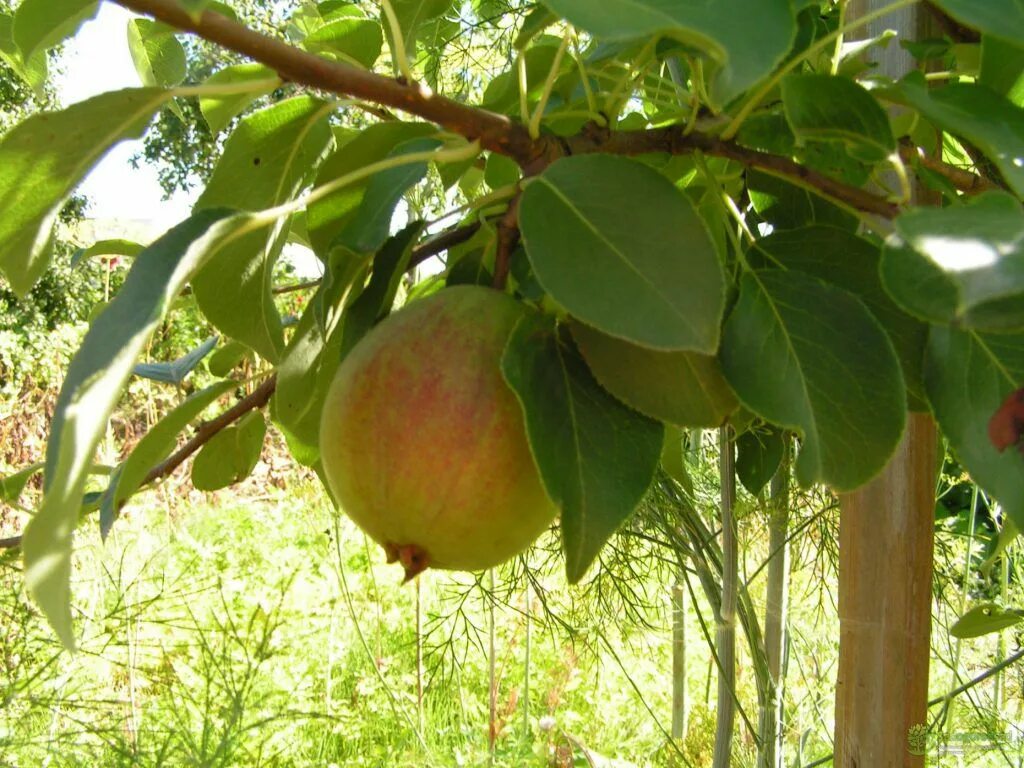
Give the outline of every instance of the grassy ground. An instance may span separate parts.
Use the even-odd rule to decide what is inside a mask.
[[[415,584],[402,585],[400,569],[384,565],[382,553],[345,519],[334,516],[317,486],[304,478],[278,490],[271,482],[249,482],[241,493],[212,495],[197,503],[174,499],[170,489],[142,496],[103,545],[91,524],[82,528],[76,550],[74,596],[81,646],[76,655],[63,654],[23,594],[15,564],[1,570],[0,629],[3,639],[0,661],[0,766],[377,766],[708,765],[713,737],[714,668],[702,632],[715,630],[703,599],[692,602],[687,621],[689,730],[686,741],[671,747],[666,737],[671,717],[671,587],[676,568],[639,537],[620,537],[593,578],[574,590],[564,585],[553,535],[530,555],[530,585],[521,561],[480,577],[429,572]],[[794,552],[792,629],[787,682],[789,764],[804,765],[829,752],[837,636],[828,525],[806,530]],[[958,733],[986,733],[1001,723],[980,689],[954,713]],[[747,718],[756,723],[756,695],[748,658],[740,653],[738,696]],[[1007,765],[1015,751],[979,751],[963,764],[956,757],[932,758],[935,765]],[[755,748],[740,718],[734,764],[753,765]],[[764,539],[756,513],[747,510],[745,540]],[[1003,701],[1019,709],[1019,681],[1004,681]],[[944,693],[953,681],[937,662],[933,690]],[[982,666],[995,647],[991,643],[964,652]],[[494,749],[491,745],[491,675],[495,681]],[[748,574],[757,567],[756,545],[745,552]],[[763,574],[750,584],[757,601]]]

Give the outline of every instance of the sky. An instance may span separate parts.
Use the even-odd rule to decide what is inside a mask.
[[[185,194],[179,193],[165,202],[155,169],[142,164],[136,170],[130,165],[130,158],[141,150],[141,141],[120,143],[96,166],[78,190],[91,200],[87,215],[96,219],[129,219],[150,223],[154,234],[158,234],[187,217],[196,193]],[[63,72],[56,78],[58,96],[63,106],[80,101],[106,91],[141,85],[130,56],[127,41],[127,21],[135,16],[116,4],[103,2],[96,18],[83,26],[75,38],[66,45],[62,65]]]

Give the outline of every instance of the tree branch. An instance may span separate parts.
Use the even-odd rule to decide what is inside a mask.
[[[988,191],[1002,189],[999,185],[987,178],[942,161],[921,151],[909,141],[902,141],[899,150],[901,158],[907,163],[916,162],[926,169],[943,177],[957,189],[968,195],[973,195]]]
[[[898,205],[877,194],[839,181],[804,166],[789,158],[753,150],[719,138],[697,132],[686,133],[685,126],[672,126],[648,130],[613,132],[593,127],[565,141],[571,154],[602,152],[626,155],[660,152],[672,154],[687,154],[698,150],[706,154],[733,160],[747,167],[756,168],[771,174],[817,190],[827,197],[854,209],[889,219],[895,218],[900,210]]]
[[[266,405],[276,388],[276,376],[271,376],[251,393],[215,418],[200,425],[194,436],[166,459],[152,468],[146,475],[140,485],[141,488],[169,475],[217,434],[250,412]],[[22,534],[0,540],[0,550],[19,548],[22,541]]]
[[[424,87],[389,78],[346,64],[330,61],[254,31],[215,12],[206,11],[196,20],[173,0],[116,0],[120,5],[195,34],[275,69],[282,78],[333,93],[354,97],[401,110],[437,124],[472,140],[479,140],[484,148],[513,158],[531,176],[565,154],[601,152],[629,155],[655,151],[685,154],[697,150],[736,161],[813,188],[848,207],[887,218],[896,217],[898,206],[875,194],[828,177],[804,167],[790,159],[756,151],[693,130],[687,134],[682,126],[641,131],[614,132],[585,129],[581,134],[562,141],[545,135],[534,141],[525,126],[509,118],[434,94]]]
[[[342,94],[407,112],[430,121],[472,140],[478,140],[484,148],[512,157],[524,167],[530,167],[543,157],[552,141],[547,139],[533,140],[525,127],[502,115],[471,107],[431,92],[426,86],[385,77],[344,63],[330,61],[254,31],[218,13],[206,10],[196,19],[174,0],[116,0],[122,7],[150,16],[181,30],[192,32],[227,49],[243,54],[276,70],[282,78],[337,94]]]

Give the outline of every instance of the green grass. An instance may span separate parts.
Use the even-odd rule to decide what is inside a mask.
[[[483,576],[429,572],[415,584],[401,584],[401,569],[383,564],[383,554],[345,519],[335,516],[318,487],[293,477],[286,492],[260,480],[192,505],[158,491],[139,496],[104,545],[90,523],[79,532],[75,555],[74,607],[81,644],[78,654],[64,653],[22,591],[16,563],[0,570],[0,767],[40,766],[513,766],[588,765],[585,749],[599,766],[707,766],[713,745],[715,673],[696,610],[714,633],[712,616],[698,591],[687,618],[689,733],[684,744],[668,744],[671,698],[671,591],[677,568],[648,526],[629,529],[602,554],[604,564],[575,589],[565,584],[554,534],[529,555],[531,586],[520,560]],[[803,533],[794,551],[792,629],[787,680],[787,760],[807,763],[830,752],[837,635],[832,514]],[[978,688],[971,702],[958,702],[948,733],[998,732],[1013,713],[994,711],[988,689]],[[764,557],[762,519],[748,506],[741,528],[746,573],[752,572]],[[757,719],[754,677],[741,635],[737,695],[751,722]],[[947,691],[953,678],[941,661],[949,642],[941,627],[936,631],[933,694]],[[493,611],[498,733],[492,755],[489,742],[491,615]],[[963,674],[974,674],[991,662],[994,640],[965,647]],[[734,765],[754,766],[755,747],[738,718]],[[1000,753],[980,750],[964,765],[1007,765]],[[1006,676],[1007,703],[1020,699],[1019,669]],[[750,585],[762,611],[763,574]],[[810,507],[824,500],[804,497]]]

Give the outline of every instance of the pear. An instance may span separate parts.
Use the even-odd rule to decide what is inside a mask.
[[[414,302],[380,322],[351,351],[339,367],[327,395],[319,432],[323,473],[342,510],[386,551],[389,562],[400,561],[409,580],[428,568],[474,571],[495,567],[523,550],[550,525],[557,512],[543,489],[527,440],[521,406],[502,376],[500,365],[505,344],[518,320],[532,310],[501,292],[480,286],[456,286]]]

